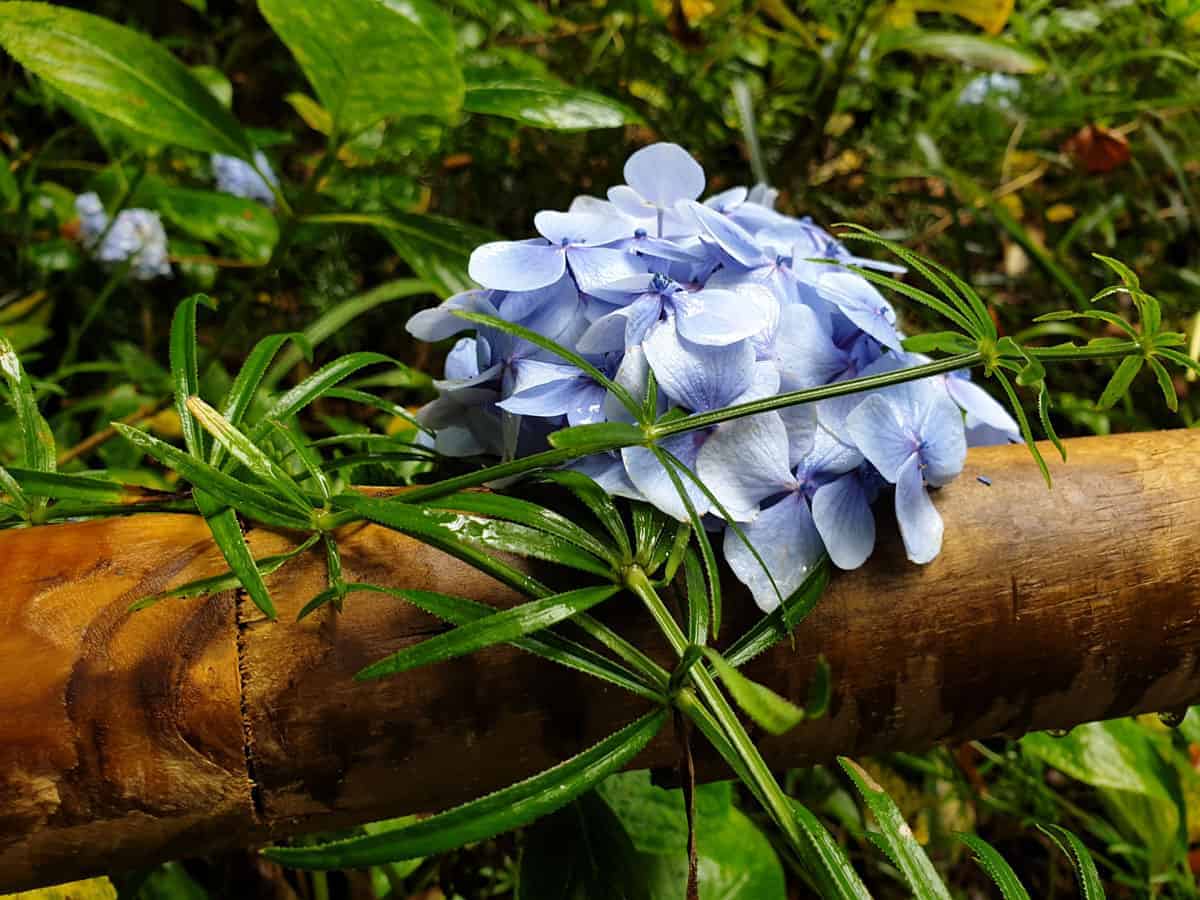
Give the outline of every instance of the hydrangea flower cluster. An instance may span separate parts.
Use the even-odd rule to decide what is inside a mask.
[[[661,413],[674,406],[693,413],[923,362],[903,349],[894,309],[869,281],[851,269],[817,259],[899,272],[896,266],[860,258],[810,220],[775,212],[773,190],[735,187],[698,202],[707,182],[701,166],[679,146],[662,142],[634,152],[624,168],[625,184],[610,189],[606,199],[579,196],[566,211],[540,211],[534,219],[537,238],[485,244],[473,252],[468,271],[483,288],[462,293],[409,319],[408,331],[425,341],[445,340],[469,327],[455,310],[485,313],[523,326],[566,346],[640,398],[653,372]],[[876,543],[872,503],[891,485],[907,556],[920,564],[934,559],[942,544],[942,522],[926,491],[951,481],[962,468],[967,444],[1019,440],[1018,428],[1002,407],[962,372],[749,417],[666,439],[661,444],[703,481],[761,556],[784,597],[797,588],[823,551],[842,569],[859,567]],[[568,425],[631,420],[626,410],[584,371],[541,347],[486,325],[459,339],[448,355],[437,398],[420,413],[442,454],[516,456],[543,449],[548,432]],[[583,459],[575,465],[614,495],[640,499],[683,521],[688,513],[669,474],[647,448],[635,447]],[[724,558],[766,611],[779,600],[763,568],[732,528],[724,528]],[[718,507],[694,484],[686,483],[689,498],[715,532],[724,526]]]
[[[278,187],[279,182],[265,154],[260,150],[254,152],[254,165],[236,157],[214,153],[211,157],[211,166],[218,190],[237,197],[255,200],[271,208],[275,206],[275,194],[273,189]]]
[[[151,280],[157,277],[171,275],[166,234],[159,215],[151,210],[137,208],[122,210],[109,227],[109,218],[98,195],[92,192],[76,196],[75,208],[80,220],[80,241],[96,260],[106,265],[114,265],[130,259],[129,275],[138,280]]]

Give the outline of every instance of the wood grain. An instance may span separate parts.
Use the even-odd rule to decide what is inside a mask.
[[[269,580],[281,617],[273,624],[232,595],[163,603],[131,616],[125,608],[142,594],[224,569],[201,521],[189,516],[146,515],[0,533],[0,779],[0,890],[13,889],[316,829],[444,806],[493,790],[565,758],[642,712],[642,700],[506,647],[366,685],[350,681],[362,665],[441,629],[430,617],[385,596],[354,594],[340,616],[329,609],[297,624],[294,613],[325,586],[323,557],[316,553],[296,559]],[[1200,431],[1072,440],[1069,465],[1054,465],[1055,489],[1048,492],[1023,448],[974,449],[962,477],[936,495],[948,535],[942,555],[926,568],[908,564],[893,530],[884,527],[877,553],[865,568],[837,575],[826,597],[795,638],[750,664],[750,673],[788,696],[803,697],[819,651],[829,659],[836,683],[830,716],[761,744],[773,765],[793,767],[841,753],[861,754],[1179,707],[1200,698]],[[348,580],[445,591],[506,606],[512,594],[463,564],[377,526],[355,526],[340,537]],[[624,596],[607,604],[604,614],[658,655],[667,657],[638,606]],[[730,585],[728,635],[754,619],[751,603]],[[248,535],[257,556],[288,548],[290,537],[258,530]],[[639,765],[672,765],[676,752],[666,734],[643,754]]]

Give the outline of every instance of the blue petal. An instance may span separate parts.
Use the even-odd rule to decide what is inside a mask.
[[[779,270],[772,268],[763,268],[746,271],[723,268],[715,272],[705,283],[705,289],[726,291],[735,294],[743,308],[754,311],[754,315],[764,320],[764,326],[751,337],[759,359],[774,358],[774,343],[778,332],[783,308],[792,301],[789,291],[791,278],[784,278]]]
[[[590,382],[583,372],[574,366],[523,359],[517,368],[517,375],[510,395],[497,405],[512,414],[542,417],[553,417],[565,415],[574,405],[580,387]]]
[[[607,196],[610,203],[621,213],[633,219],[640,224],[652,223],[656,216],[656,208],[654,204],[643,196],[635,189],[627,185],[620,185],[608,189]]]
[[[453,295],[437,307],[420,311],[410,317],[406,325],[408,332],[418,339],[428,342],[438,342],[462,331],[474,329],[475,325],[453,314],[457,310],[482,313],[495,316],[499,313],[489,300],[490,291],[482,290],[472,290]]]
[[[704,205],[724,215],[728,215],[741,206],[746,200],[749,190],[743,186],[736,186],[711,196],[704,201]]]
[[[825,431],[819,428],[816,411],[812,403],[784,408],[778,412],[785,425],[788,437],[788,466],[794,470],[806,457],[811,456],[818,431]]]
[[[944,525],[925,488],[918,455],[914,454],[900,466],[896,483],[896,514],[908,558],[914,563],[923,564],[930,562],[939,554],[942,544]]]
[[[856,472],[850,472],[818,488],[812,500],[812,514],[817,529],[833,563],[843,569],[855,569],[862,565],[873,551],[876,533],[874,515],[860,478]]]
[[[691,342],[711,346],[724,346],[757,334],[767,325],[767,318],[758,308],[742,303],[736,294],[726,291],[705,289],[695,292],[682,291],[673,295],[673,304],[676,314],[676,325],[681,335]]]
[[[754,350],[747,340],[724,347],[710,347],[692,343],[679,336],[672,322],[666,321],[652,328],[643,345],[646,356],[661,389],[677,404],[697,412],[717,409],[727,405],[751,386],[754,374]]]
[[[607,299],[602,291],[616,282],[634,279],[646,272],[647,264],[645,260],[622,249],[574,246],[567,249],[567,260],[580,291]]]
[[[788,432],[779,414],[767,413],[720,424],[698,452],[696,472],[733,518],[740,521],[747,521],[753,518],[760,504],[769,497],[792,488],[797,484],[788,464]]]
[[[930,393],[931,401],[919,428],[922,442],[921,461],[924,467],[924,477],[931,485],[940,486],[946,484],[960,473],[965,462],[966,450],[965,429],[961,413],[945,391]]]
[[[614,453],[600,453],[585,458],[570,466],[574,470],[588,476],[610,495],[644,502],[645,499],[629,479],[623,462],[619,455]]]
[[[689,520],[688,512],[669,474],[650,450],[644,447],[629,447],[621,451],[626,471],[632,483],[645,497],[649,502],[668,515],[680,521]],[[698,444],[703,442],[704,435],[686,434],[662,441],[660,446],[678,458],[690,471],[695,472]],[[676,472],[698,515],[704,515],[709,511],[710,503],[695,481],[684,474]]]
[[[831,382],[845,371],[847,363],[845,353],[834,344],[827,327],[813,310],[804,305],[796,304],[785,307],[782,311],[775,343],[775,353],[781,377],[781,388],[786,391],[815,387]]]
[[[849,320],[889,349],[901,351],[901,340],[895,329],[896,316],[891,306],[871,284],[855,272],[832,271],[822,275],[817,284],[817,290],[821,297],[837,306]]]
[[[901,467],[910,457],[915,455],[919,442],[916,437],[912,424],[904,421],[896,404],[879,394],[870,394],[845,419],[845,429],[849,437],[863,454],[889,482],[896,482]]]
[[[742,526],[742,530],[762,559],[785,600],[800,587],[822,553],[822,544],[806,500],[798,493],[793,493],[761,512],[753,522]],[[765,613],[778,608],[779,598],[762,568],[749,549],[732,528],[727,528],[724,541],[724,556],[734,574],[749,588],[756,603]]]
[[[550,305],[572,309],[579,305],[578,290],[570,277],[565,274],[558,281],[544,287],[529,291],[495,292],[493,299],[496,303],[501,315],[509,321],[523,324]]]
[[[752,235],[740,226],[718,212],[693,201],[680,206],[681,213],[685,210],[690,211],[706,236],[739,265],[749,268],[773,264],[773,260],[766,257]]]
[[[480,372],[476,338],[465,337],[458,340],[447,355],[444,368],[444,376],[446,380],[460,381],[475,378]]]
[[[548,241],[555,246],[576,245],[601,245],[630,236],[633,230],[625,216],[606,216],[580,212],[562,212],[550,210],[544,210],[537,213],[534,218],[535,229]]]
[[[703,192],[706,180],[703,169],[689,153],[677,144],[669,143],[657,143],[642,148],[630,156],[624,167],[625,180],[642,198],[660,208],[671,208],[679,201],[696,199]]]
[[[593,286],[588,293],[608,303],[620,305],[631,303],[634,299],[652,291],[656,275],[644,269],[638,272],[626,274],[607,283]]]
[[[467,270],[471,278],[485,287],[509,291],[529,291],[548,286],[558,281],[566,271],[566,258],[562,248],[540,241],[528,242],[499,241],[485,244],[473,250]]]
[[[622,307],[594,321],[579,339],[575,348],[581,353],[596,355],[625,349],[626,332],[631,312],[631,307]]]
[[[966,423],[969,431],[984,426],[993,429],[1004,437],[998,443],[1022,441],[1019,427],[1010,415],[1005,407],[992,397],[986,390],[963,377],[953,373],[946,378],[947,389],[954,401],[966,414]]]
[[[597,423],[605,420],[604,410],[607,391],[603,386],[588,379],[582,381],[577,388],[567,412],[568,423],[572,426]]]

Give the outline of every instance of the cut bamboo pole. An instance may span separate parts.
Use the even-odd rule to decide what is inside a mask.
[[[281,617],[273,624],[233,593],[158,605],[133,615],[126,608],[145,594],[225,569],[202,520],[186,515],[149,514],[0,533],[0,891],[13,890],[393,815],[435,810],[503,786],[570,756],[645,710],[643,701],[547,662],[504,647],[377,682],[352,682],[360,667],[442,628],[428,616],[387,596],[352,594],[342,615],[327,609],[298,624],[296,612],[326,585],[322,554],[299,557],[268,580]],[[867,567],[835,576],[828,594],[795,636],[749,665],[750,674],[793,698],[803,698],[819,652],[835,673],[829,717],[761,742],[769,761],[782,768],[853,754],[1053,727],[1146,711],[1176,709],[1200,697],[1200,431],[1179,431],[1070,441],[1071,463],[1053,466],[1056,486],[1049,493],[1023,447],[974,449],[962,477],[935,495],[947,529],[942,556],[925,568],[908,564],[891,527]],[[506,605],[516,598],[465,565],[379,526],[348,529],[341,541],[347,580],[440,591]],[[634,640],[667,659],[644,613],[625,594],[604,609]],[[756,615],[745,594],[731,590],[726,603],[730,636]],[[640,765],[669,766],[677,759],[670,735],[664,735],[639,760]],[[257,557],[291,546],[287,536],[253,530],[249,539]]]

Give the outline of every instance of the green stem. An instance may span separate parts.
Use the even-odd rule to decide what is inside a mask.
[[[706,668],[701,663],[690,668],[689,677],[697,692],[711,711],[716,723],[743,764],[747,781],[777,824],[803,855],[808,856],[801,831],[792,812],[792,802],[775,778],[733,709]],[[676,653],[681,656],[688,646],[688,640],[654,588],[646,574],[639,566],[633,566],[626,572],[626,585],[642,600]]]
[[[54,378],[59,378],[64,370],[75,362],[82,337],[106,307],[110,297],[115,290],[124,280],[132,264],[132,257],[117,265],[98,295],[88,308],[80,325],[72,331],[68,339],[68,345],[61,360]]]

